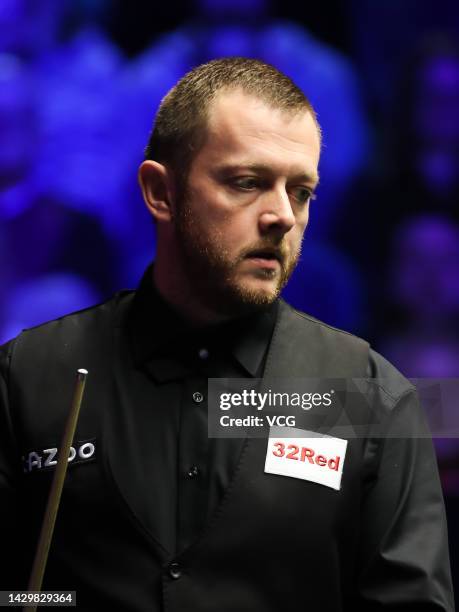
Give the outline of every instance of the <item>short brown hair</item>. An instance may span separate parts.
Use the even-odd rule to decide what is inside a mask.
[[[183,186],[186,182],[192,160],[205,141],[207,120],[211,103],[221,90],[232,90],[239,89],[262,100],[274,108],[293,114],[309,111],[314,119],[320,136],[320,129],[315,112],[311,104],[300,88],[294,84],[292,80],[272,66],[259,60],[240,57],[230,57],[211,61],[195,68],[186,74],[165,96],[160,105],[145,153],[145,158],[168,164],[176,176],[177,182]]]

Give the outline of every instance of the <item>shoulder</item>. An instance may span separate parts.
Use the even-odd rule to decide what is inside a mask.
[[[404,398],[412,399],[417,402],[417,393],[415,385],[400,372],[394,365],[373,349],[370,349],[369,353],[368,376],[368,380],[373,389],[373,393],[379,396],[382,403],[389,407],[397,405]]]
[[[104,334],[121,323],[125,311],[131,300],[134,291],[121,291],[103,303],[68,314],[48,322],[23,330],[19,335],[0,347],[0,368],[4,371],[8,368],[12,361],[22,360],[38,362],[49,359],[53,355],[63,354],[82,346],[88,346],[98,343]]]
[[[273,337],[273,343],[279,349],[290,366],[294,366],[297,373],[308,372],[308,377],[364,377],[367,369],[369,345],[366,341],[349,333],[326,324],[305,313],[293,308],[281,299],[279,307],[278,318]]]
[[[368,347],[368,342],[361,338],[351,333],[328,324],[308,314],[293,307],[281,299],[281,308],[287,316],[290,316],[296,323],[299,326],[310,332],[335,341],[340,344],[352,344],[359,345],[363,348]]]
[[[386,397],[386,402],[396,403],[402,396],[415,392],[415,387],[397,368],[372,348],[366,340],[350,333],[332,326],[321,321],[304,312],[297,310],[282,300],[280,300],[280,317],[284,319],[281,332],[289,336],[289,341],[298,348],[309,349],[314,359],[322,363],[321,369],[332,368],[327,364],[332,364],[335,371],[346,371],[346,365],[355,364],[359,366],[362,378],[366,378],[381,395]],[[357,367],[352,366],[352,372],[358,372]]]

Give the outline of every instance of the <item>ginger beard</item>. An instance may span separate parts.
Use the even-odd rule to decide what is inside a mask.
[[[176,231],[184,268],[193,285],[193,290],[201,302],[215,311],[225,315],[242,315],[259,310],[271,304],[276,300],[287,283],[299,260],[301,253],[301,241],[296,252],[292,253],[284,236],[277,240],[268,237],[244,248],[235,257],[224,246],[225,241],[221,231],[203,232],[198,226],[185,197],[178,208]],[[275,282],[263,283],[257,288],[252,287],[240,270],[240,266],[250,252],[272,247],[278,251],[280,267],[269,269],[259,268],[251,272],[252,276],[262,280],[275,279]]]

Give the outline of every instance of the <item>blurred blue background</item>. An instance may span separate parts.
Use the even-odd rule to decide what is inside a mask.
[[[320,189],[312,210],[301,262],[284,294],[289,302],[326,322],[364,336],[409,377],[459,377],[459,4],[447,0],[323,1],[314,5],[286,0],[173,0],[160,6],[147,0],[130,3],[115,0],[0,0],[0,341],[6,341],[22,329],[103,300],[122,287],[135,287],[155,251],[154,228],[141,200],[135,177],[160,99],[188,69],[207,60],[228,55],[257,57],[273,64],[296,80],[315,106],[324,134]],[[448,508],[456,581],[459,502],[459,441],[435,441]]]

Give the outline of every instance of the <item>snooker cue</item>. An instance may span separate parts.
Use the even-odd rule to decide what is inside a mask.
[[[71,409],[68,416],[63,435],[60,449],[46,508],[28,587],[28,591],[41,591],[42,583],[53,533],[68,464],[68,459],[77,423],[88,371],[84,369],[78,369],[76,377]],[[25,606],[24,610],[36,609],[37,605]]]

